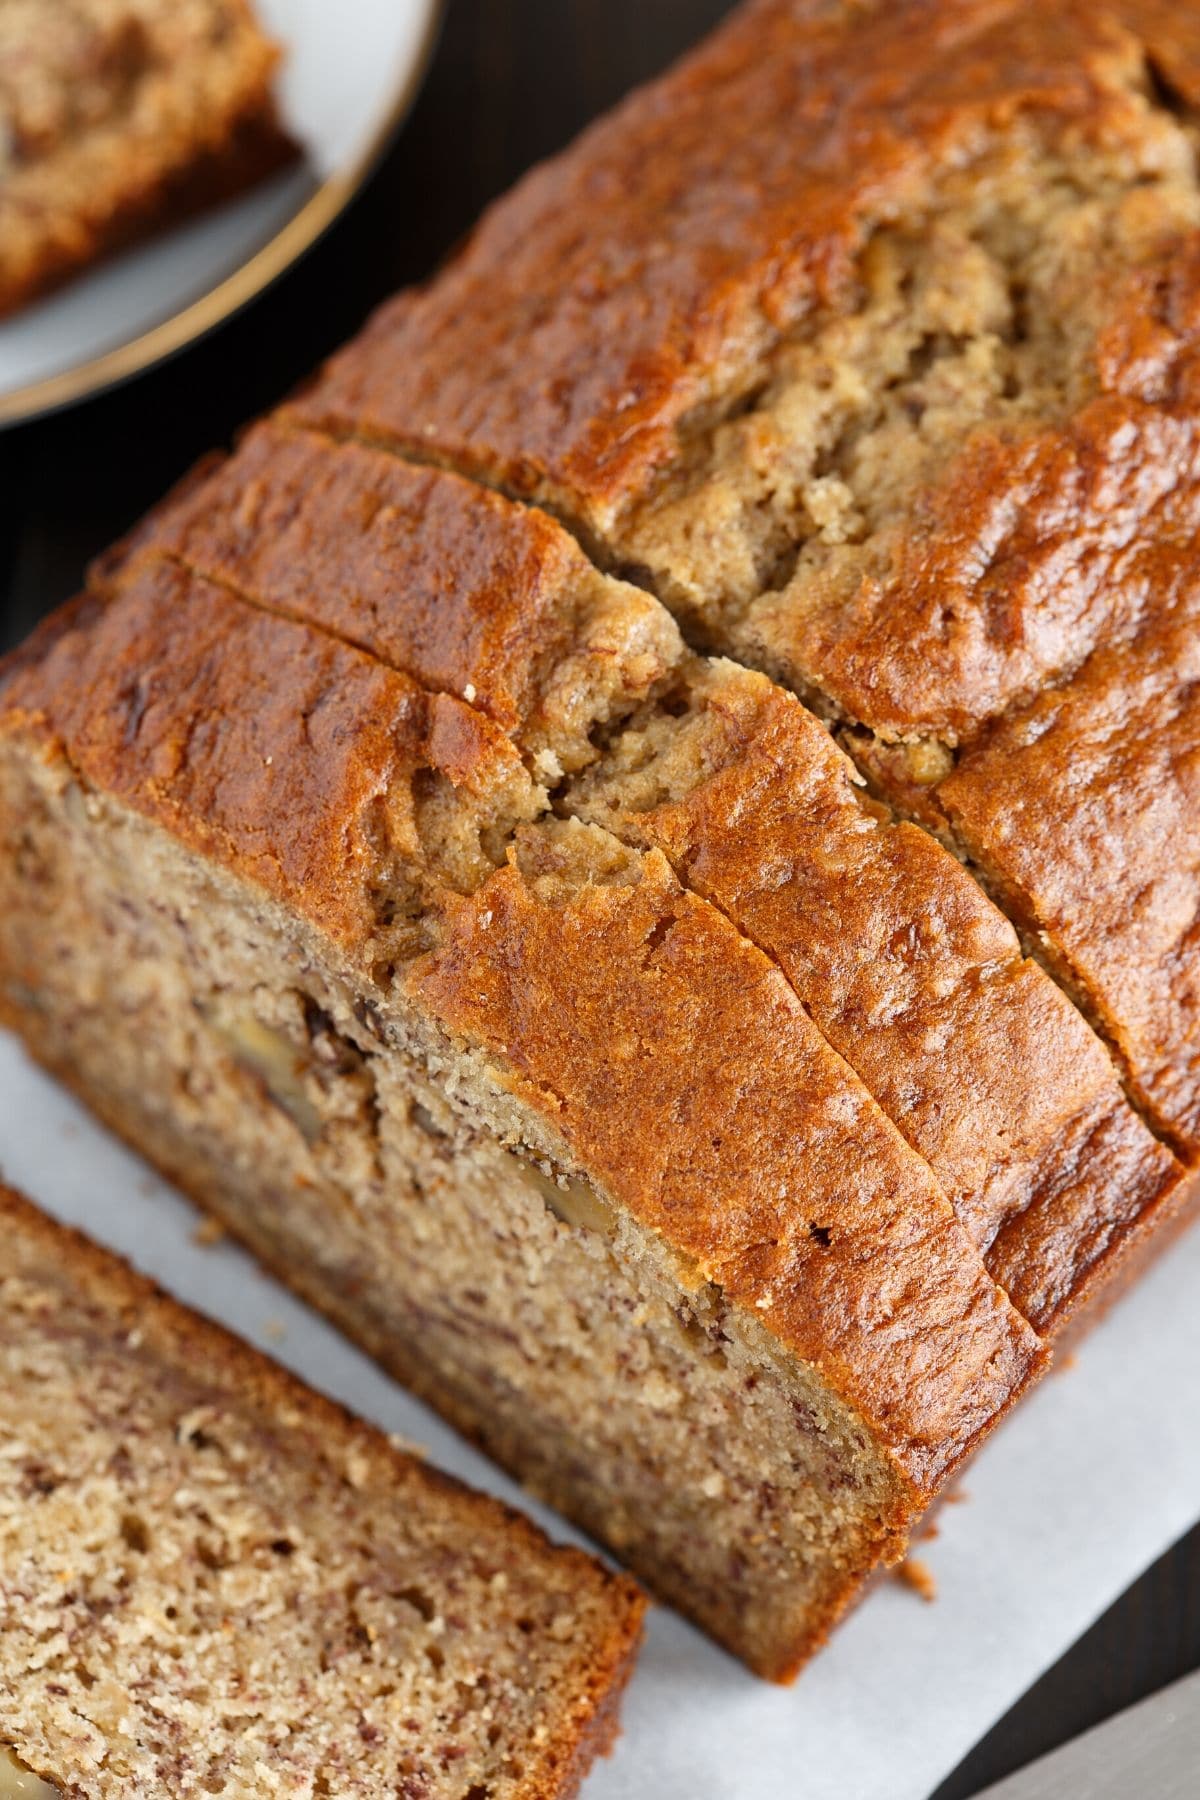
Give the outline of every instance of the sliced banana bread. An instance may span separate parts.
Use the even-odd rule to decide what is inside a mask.
[[[0,1794],[60,1794],[68,1800],[203,1793],[242,1796],[406,1796],[408,1800],[542,1800],[569,1795],[616,1732],[616,1706],[636,1650],[643,1602],[632,1584],[575,1550],[553,1547],[523,1518],[430,1469],[230,1336],[171,1301],[114,1258],[0,1189],[0,1466]]]
[[[132,238],[246,187],[295,154],[278,118],[271,85],[280,53],[260,30],[247,0],[5,0],[0,7],[0,316]]]
[[[1045,1342],[1191,1194],[1188,1097],[1196,1038],[1196,842],[1187,654],[1187,257],[1166,254],[1200,222],[1188,109],[1200,92],[1200,32],[1150,0],[1046,9],[1022,0],[756,0],[686,62],[520,186],[431,287],[393,302],[308,390],[190,481],[95,569],[91,593],[52,620],[0,674],[0,1007],[42,1059],[375,1354],[765,1674],[789,1676],[1045,1359]],[[555,509],[575,530],[480,485],[478,477]],[[758,662],[794,691],[707,653]],[[1021,738],[1022,708],[1050,708]]]
[[[1053,981],[1021,951],[1014,927],[938,840],[866,797],[851,764],[818,720],[782,688],[733,664],[689,656],[664,612],[636,588],[599,576],[564,531],[546,515],[364,446],[269,422],[254,428],[228,462],[205,465],[93,571],[97,588],[110,592],[137,555],[157,550],[265,608],[333,631],[428,684],[465,696],[510,733],[525,761],[552,789],[553,812],[595,822],[641,849],[662,849],[681,883],[706,897],[778,964],[804,1006],[910,1144],[926,1159],[996,1277],[1040,1332],[1059,1326],[1179,1196],[1179,1166],[1125,1100],[1105,1047]]]

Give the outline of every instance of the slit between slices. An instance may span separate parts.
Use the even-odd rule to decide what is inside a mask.
[[[1121,1044],[1121,1029],[1098,995],[1078,974],[1068,953],[1036,919],[1035,909],[1019,895],[1015,885],[990,864],[984,845],[969,841],[937,799],[937,785],[956,767],[957,757],[952,753],[928,782],[912,780],[907,752],[919,747],[882,745],[872,735],[851,726],[834,734],[863,777],[870,792],[889,808],[893,815],[924,830],[949,851],[1014,928],[1025,956],[1035,963],[1073,1006],[1105,1049],[1126,1100],[1153,1137],[1187,1165],[1194,1157],[1187,1140],[1160,1113],[1153,1099],[1139,1081]],[[901,774],[893,783],[882,774],[900,768]]]
[[[1121,1043],[1122,1029],[1097,992],[1080,975],[1069,954],[1051,932],[1037,923],[1035,907],[1018,895],[1016,884],[990,865],[983,847],[968,843],[948,812],[943,832],[937,835],[951,844],[960,860],[996,905],[1014,925],[1025,952],[1063,992],[1107,1050],[1128,1103],[1154,1137],[1187,1166],[1195,1162],[1195,1151],[1185,1135],[1163,1117],[1152,1096],[1140,1082]]]
[[[591,530],[580,514],[569,506],[556,504],[553,498],[539,492],[530,494],[481,463],[437,452],[434,446],[357,427],[344,426],[321,417],[311,418],[304,413],[302,394],[291,412],[284,410],[274,417],[284,429],[319,435],[332,444],[354,445],[393,457],[410,467],[454,475],[513,504],[545,514],[568,533],[583,554],[600,574],[625,579],[661,600],[652,585],[634,573],[626,573],[619,559],[599,534]]]

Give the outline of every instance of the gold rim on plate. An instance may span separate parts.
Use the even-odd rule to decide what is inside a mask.
[[[330,174],[279,231],[235,271],[195,301],[138,336],[68,370],[38,380],[0,396],[0,426],[24,422],[96,394],[142,372],[214,329],[254,299],[320,238],[365,183],[409,111],[428,70],[447,0],[430,0],[421,40],[406,80],[375,133],[349,168]]]

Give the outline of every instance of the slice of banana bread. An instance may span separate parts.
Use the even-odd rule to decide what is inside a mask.
[[[280,54],[258,27],[248,0],[5,0],[0,9],[0,316],[112,249],[197,208],[236,193],[280,166],[295,153],[278,119],[271,85]]]
[[[576,1550],[553,1547],[522,1517],[434,1472],[224,1332],[167,1298],[114,1258],[0,1189],[4,1253],[0,1288],[0,1795],[57,1792],[69,1800],[204,1793],[244,1796],[403,1795],[412,1800],[544,1800],[573,1793],[593,1756],[608,1748],[639,1635],[642,1601],[634,1586]]]

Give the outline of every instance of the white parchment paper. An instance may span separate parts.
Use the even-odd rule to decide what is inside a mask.
[[[938,1586],[933,1605],[894,1581],[875,1590],[791,1691],[760,1684],[678,1618],[657,1607],[625,1708],[624,1737],[586,1785],[591,1800],[923,1800],[984,1732],[1142,1570],[1200,1516],[1200,1438],[1197,1393],[1200,1360],[1200,1232],[1193,1232],[1172,1251],[1081,1345],[1069,1367],[1045,1380],[965,1472],[963,1503],[942,1508],[937,1538],[918,1547]],[[424,1446],[434,1462],[533,1511],[556,1537],[572,1535],[320,1321],[227,1244],[204,1250],[192,1243],[196,1214],[29,1063],[13,1040],[0,1033],[0,1172],[55,1214],[90,1231],[200,1310],[220,1319],[362,1414]]]

